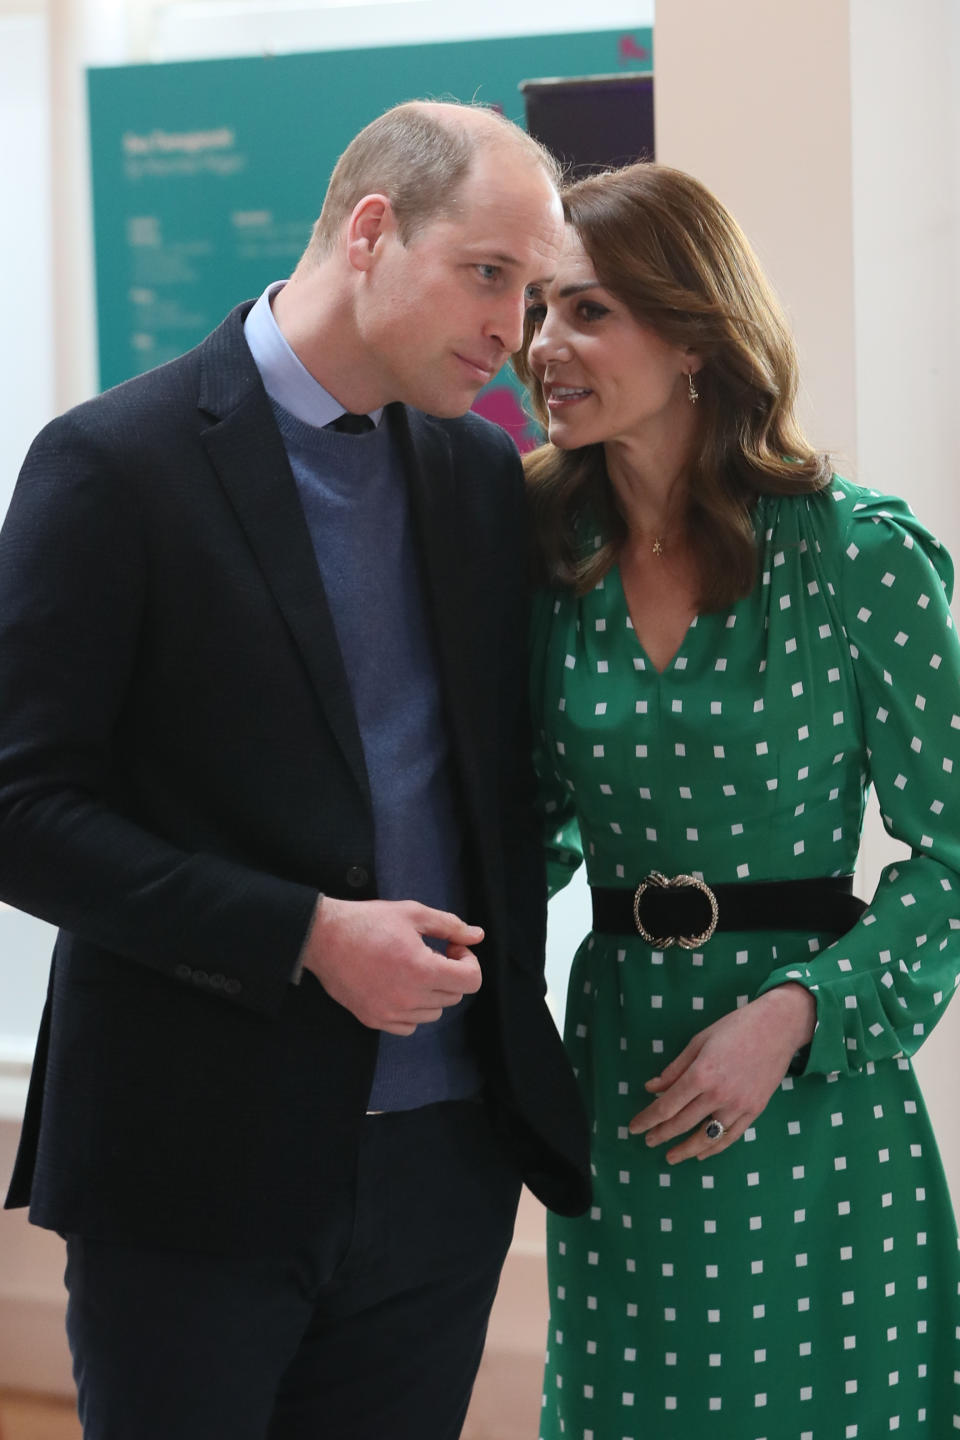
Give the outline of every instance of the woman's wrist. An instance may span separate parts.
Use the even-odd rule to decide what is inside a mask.
[[[788,981],[767,991],[759,998],[776,1018],[776,1023],[783,1028],[785,1037],[794,1053],[809,1045],[816,1027],[816,999],[806,987],[792,981]]]

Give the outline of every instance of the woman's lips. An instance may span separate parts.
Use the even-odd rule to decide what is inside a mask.
[[[554,411],[574,405],[589,397],[593,392],[589,388],[581,387],[551,386],[546,397],[548,409]]]

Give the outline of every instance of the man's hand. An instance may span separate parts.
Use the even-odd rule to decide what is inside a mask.
[[[646,1082],[645,1088],[657,1098],[632,1118],[628,1128],[633,1135],[645,1134],[647,1145],[658,1145],[690,1132],[685,1139],[665,1153],[668,1164],[715,1155],[737,1141],[760,1114],[785,1075],[794,1052],[812,1038],[816,1021],[816,1003],[808,989],[789,981],[768,991],[741,1009],[729,1013],[693,1037],[689,1044],[658,1076]],[[702,1127],[710,1116],[724,1125],[723,1137],[711,1142]]]
[[[455,915],[430,908],[413,901],[350,901],[324,896],[318,904],[303,952],[303,966],[317,977],[330,996],[366,1026],[400,1036],[410,1036],[418,1025],[439,1019],[443,1010],[480,989],[482,971],[470,947],[483,940],[483,929],[465,923]],[[448,942],[444,956],[424,943],[424,936]]]

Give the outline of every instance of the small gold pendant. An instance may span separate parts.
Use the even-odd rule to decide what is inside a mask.
[[[663,554],[663,545],[660,537],[657,537],[654,541],[652,547],[652,553],[658,557]]]

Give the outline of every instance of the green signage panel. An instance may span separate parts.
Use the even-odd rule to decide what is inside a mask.
[[[200,340],[238,301],[258,295],[269,281],[289,274],[307,241],[335,161],[354,134],[391,104],[418,97],[474,99],[499,107],[510,118],[523,122],[522,80],[650,70],[652,31],[629,30],[93,69],[89,76],[100,381],[104,389],[182,353]],[[516,403],[505,379],[479,408],[514,427]]]

